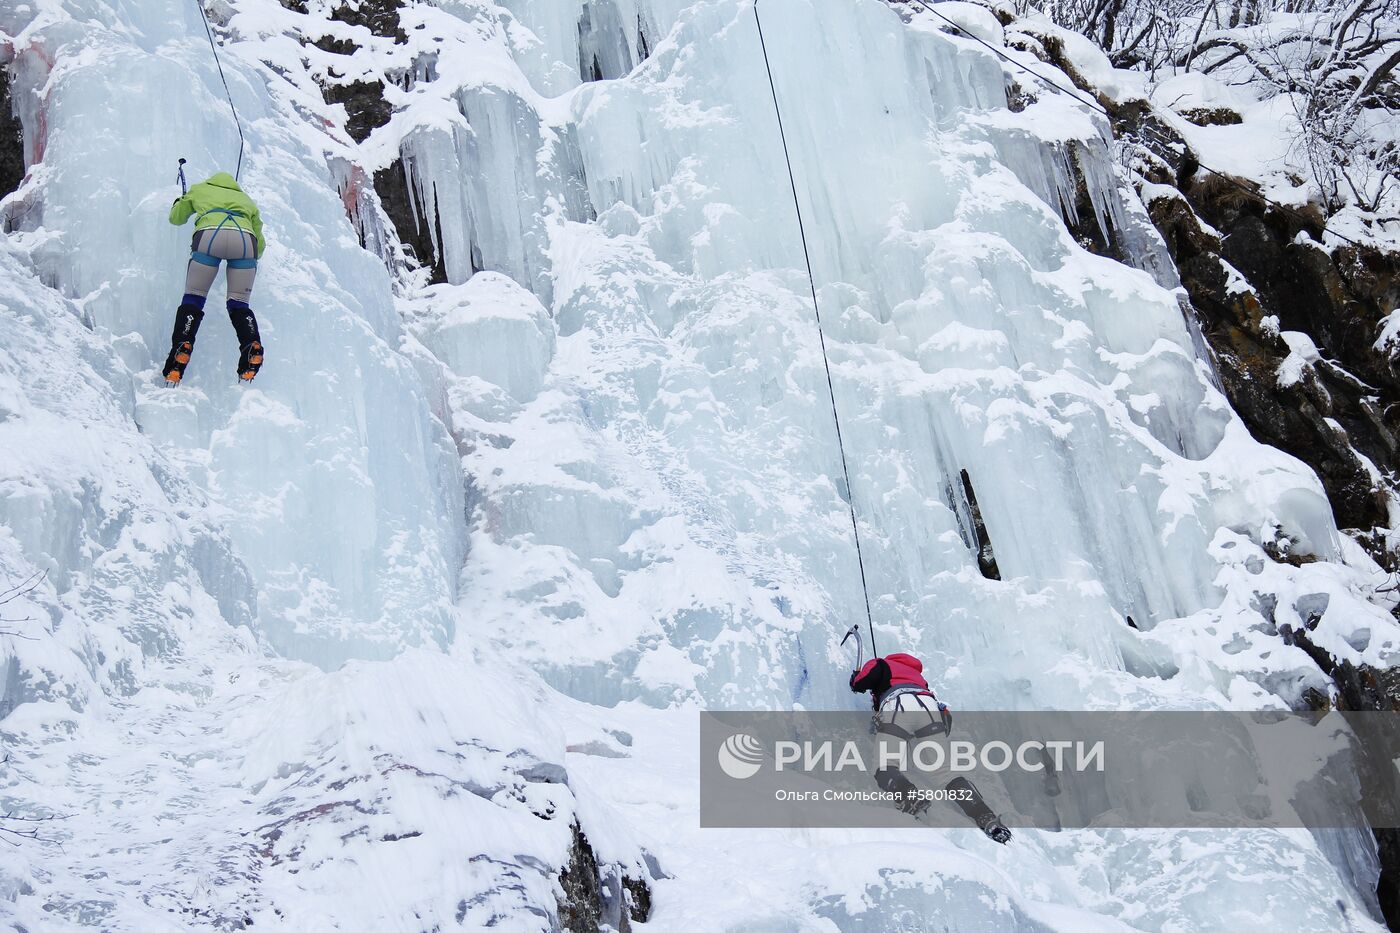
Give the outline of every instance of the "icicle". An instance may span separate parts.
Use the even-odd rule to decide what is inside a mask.
[[[580,77],[586,82],[619,78],[629,73],[633,68],[632,40],[623,26],[623,20],[615,0],[589,0],[583,5],[578,22]]]

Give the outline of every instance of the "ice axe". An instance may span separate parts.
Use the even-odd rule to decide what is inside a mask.
[[[182,196],[187,195],[188,191],[184,167],[186,163],[186,158],[178,158],[178,164],[177,177],[182,189]]]
[[[859,671],[862,665],[864,656],[863,641],[858,623],[854,624],[848,629],[840,643],[841,647],[845,645],[847,641],[853,637],[856,639],[857,651],[857,655],[856,662],[853,669]]]

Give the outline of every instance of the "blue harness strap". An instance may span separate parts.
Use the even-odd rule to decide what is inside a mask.
[[[209,240],[210,244],[225,224],[232,221],[234,226],[242,235],[251,236],[249,232],[242,228],[237,219],[243,215],[237,212],[225,209],[212,209],[200,215],[200,219],[210,214],[224,214],[224,219],[213,229]],[[248,269],[257,267],[257,258],[247,256],[247,244],[243,240],[243,258],[226,260],[230,269]],[[201,264],[217,268],[222,260],[207,252],[194,250],[191,255],[191,259]]]
[[[239,212],[227,209],[214,208],[204,212],[200,215],[200,219],[211,214],[221,214],[225,215],[225,219],[221,221],[220,226],[232,219],[244,216]],[[240,225],[234,219],[235,226],[242,230]]]

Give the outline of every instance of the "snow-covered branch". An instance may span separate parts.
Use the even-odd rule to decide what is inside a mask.
[[[0,592],[0,607],[4,607],[26,596],[37,588],[47,575],[47,571],[36,571],[24,580]],[[0,635],[29,639],[33,637],[20,632],[15,626],[20,626],[33,621],[33,617],[11,618],[0,611]]]
[[[45,840],[40,831],[43,824],[68,818],[60,814],[31,815],[20,813],[8,809],[0,814],[0,841],[16,847],[26,840]],[[0,766],[7,765],[11,757],[7,754],[0,761]]]
[[[1400,88],[1395,78],[1400,64],[1400,0],[1349,0],[1339,3],[1316,0],[1016,0],[1022,13],[1034,10],[1098,42],[1116,67],[1147,71],[1158,77],[1197,71],[1263,99],[1286,97],[1293,119],[1287,128],[1300,164],[1312,176],[1317,198],[1329,216],[1351,205],[1376,221],[1400,208],[1390,202],[1400,189],[1399,122]]]

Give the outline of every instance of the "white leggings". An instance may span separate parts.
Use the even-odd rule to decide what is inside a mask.
[[[217,229],[196,230],[192,242],[192,252],[201,252],[220,260],[254,259],[256,255],[256,242],[251,234],[230,224]],[[185,293],[206,297],[217,276],[218,266],[201,263],[192,257],[188,264]],[[234,268],[230,266],[226,272],[227,296],[229,300],[248,303],[256,274],[256,267]]]

